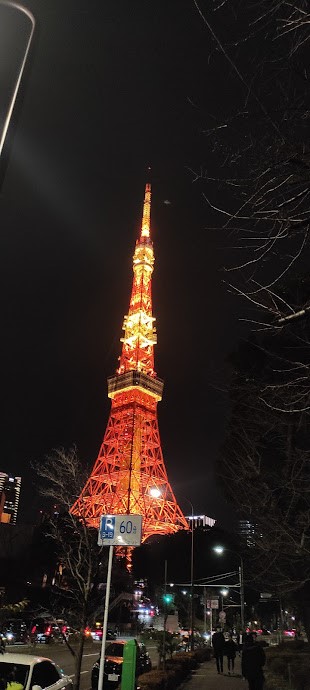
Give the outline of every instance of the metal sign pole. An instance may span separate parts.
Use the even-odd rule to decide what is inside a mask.
[[[105,661],[105,655],[106,639],[108,619],[110,594],[111,580],[112,564],[113,558],[113,545],[109,545],[109,552],[108,567],[106,589],[104,615],[103,625],[102,640],[101,653],[99,671],[98,686],[98,690],[103,690],[104,669]]]
[[[98,686],[98,690],[103,690],[106,639],[108,620],[111,578],[113,555],[113,545],[126,547],[129,546],[138,546],[141,544],[142,526],[142,515],[116,514],[118,515],[103,515],[100,519],[98,534],[98,546],[109,546],[109,554],[107,578],[102,639],[101,653],[99,669]]]

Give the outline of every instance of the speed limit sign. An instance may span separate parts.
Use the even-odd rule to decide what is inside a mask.
[[[98,545],[103,546],[111,546],[115,545],[122,546],[138,546],[141,544],[142,522],[142,516],[133,514],[117,515],[101,515],[98,536]]]

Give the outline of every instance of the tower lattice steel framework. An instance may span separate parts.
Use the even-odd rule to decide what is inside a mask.
[[[136,244],[133,259],[133,282],[128,315],[124,317],[122,345],[122,351],[116,375],[108,379],[108,395],[112,401],[110,416],[97,460],[80,496],[72,508],[72,512],[84,516],[90,526],[98,527],[100,516],[104,514],[120,514],[124,513],[139,514],[143,515],[143,540],[154,534],[167,534],[188,528],[188,524],[176,500],[168,480],[161,447],[157,415],[157,403],[162,399],[163,381],[157,377],[154,368],[154,346],[157,340],[152,311],[151,281],[154,262],[153,245],[150,234],[151,184],[146,184],[141,232]]]

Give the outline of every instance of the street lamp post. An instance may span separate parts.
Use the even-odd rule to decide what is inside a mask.
[[[191,590],[190,599],[190,626],[191,630],[190,637],[190,647],[192,651],[194,647],[194,636],[193,632],[194,622],[194,510],[192,502],[186,497],[182,496],[183,499],[187,501],[191,508],[191,554],[190,577],[190,592]],[[150,489],[149,494],[152,498],[157,499],[161,497],[161,490],[155,486]]]
[[[223,605],[224,600],[224,596],[225,598],[228,594],[228,590],[227,589],[223,589],[220,591],[221,597],[221,609],[222,613],[224,609],[224,603]]]
[[[240,595],[241,617],[241,625],[243,632],[245,628],[244,603],[244,577],[243,564],[243,560],[241,556],[240,557],[239,575],[240,589]]]
[[[222,555],[226,550],[236,555],[240,558],[240,565],[238,569],[239,576],[240,598],[241,625],[243,631],[245,628],[245,618],[244,611],[245,607],[244,596],[244,570],[243,559],[238,552],[228,548],[221,546],[217,546],[213,549],[218,555]]]
[[[190,574],[190,626],[191,630],[190,635],[190,648],[192,652],[194,648],[194,510],[192,502],[186,497],[182,496],[183,499],[187,501],[191,508],[191,551]]]
[[[193,651],[194,645],[194,515],[193,506],[194,505],[190,504],[192,509],[191,520],[191,571],[190,575],[191,579],[191,606],[190,611],[191,617],[191,630],[190,645],[191,651]]]
[[[167,601],[166,603],[167,589],[167,560],[165,560],[164,581],[164,616],[163,637],[163,647],[162,651],[163,659],[163,670],[165,670],[166,660],[166,632],[167,616],[166,607]]]

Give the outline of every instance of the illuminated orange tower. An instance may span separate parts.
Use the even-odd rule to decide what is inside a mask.
[[[133,259],[133,282],[128,315],[124,317],[121,357],[116,375],[108,379],[108,395],[112,401],[110,416],[99,454],[89,478],[80,496],[72,508],[72,513],[83,514],[90,526],[98,527],[100,516],[104,514],[120,514],[124,513],[139,514],[143,515],[143,540],[154,534],[169,534],[181,529],[188,529],[188,524],[177,503],[168,479],[161,447],[157,415],[157,403],[162,399],[163,381],[157,377],[154,368],[154,346],[157,340],[152,311],[151,281],[154,262],[153,245],[150,234],[151,184],[146,184],[140,236],[136,243]]]

